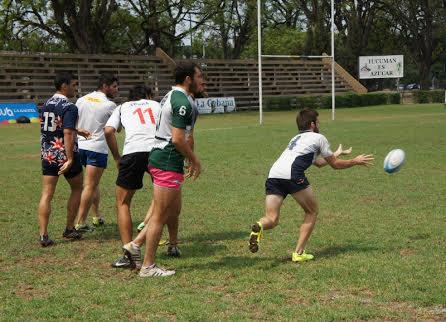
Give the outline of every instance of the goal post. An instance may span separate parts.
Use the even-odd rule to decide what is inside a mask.
[[[258,52],[258,75],[259,97],[259,124],[262,125],[263,123],[263,100],[262,77],[262,58],[331,58],[331,83],[332,105],[332,120],[335,120],[335,58],[334,35],[334,0],[331,0],[331,56],[321,55],[262,55],[262,31],[261,24],[262,18],[261,14],[262,0],[257,0],[257,10]]]

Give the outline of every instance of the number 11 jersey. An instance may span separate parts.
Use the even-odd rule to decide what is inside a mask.
[[[152,100],[143,99],[136,101],[129,101],[116,108],[108,120],[105,126],[109,126],[119,130],[122,126],[125,130],[125,139],[122,156],[123,155],[139,152],[150,152],[154,146],[156,126],[159,118],[161,108],[159,103]]]

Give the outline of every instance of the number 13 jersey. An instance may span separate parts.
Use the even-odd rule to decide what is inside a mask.
[[[78,117],[78,110],[75,104],[69,101],[68,98],[63,95],[55,93],[43,106],[40,113],[41,125],[41,133],[40,137],[41,149],[41,158],[44,165],[49,166],[60,166],[66,162],[66,156],[64,138],[64,129],[71,129],[75,130]],[[77,140],[75,137],[73,149],[73,152],[78,152]]]

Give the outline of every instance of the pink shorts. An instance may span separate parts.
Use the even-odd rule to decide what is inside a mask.
[[[152,176],[153,184],[161,187],[179,190],[184,182],[184,174],[171,171],[167,171],[156,168],[152,166],[148,166],[149,173]]]

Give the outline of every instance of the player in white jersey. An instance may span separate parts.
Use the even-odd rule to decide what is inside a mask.
[[[99,210],[100,194],[99,189],[99,185],[103,172],[107,166],[108,153],[108,149],[103,130],[107,121],[117,106],[112,100],[118,94],[118,80],[113,74],[104,74],[99,77],[97,90],[82,97],[77,100],[76,105],[79,111],[79,117],[78,126],[91,132],[91,140],[86,140],[79,136],[79,151],[82,164],[86,169],[86,173],[78,215],[76,229],[83,232],[92,230],[86,223],[87,216],[91,206],[94,214],[93,221],[93,225],[102,225],[104,220]]]
[[[129,101],[123,104],[116,109],[106,124],[104,131],[107,142],[114,159],[118,163],[119,173],[116,182],[116,202],[119,231],[123,245],[129,243],[132,239],[132,220],[130,211],[131,201],[135,192],[143,187],[143,179],[145,172],[148,172],[148,165],[149,155],[153,147],[155,140],[156,125],[159,119],[161,108],[158,102],[151,100],[151,90],[143,85],[137,85],[132,88],[129,93]],[[120,130],[122,126],[125,130],[125,137],[122,158],[119,153],[115,132]],[[117,259],[112,265],[114,267],[127,268],[131,267],[131,263],[125,256]]]
[[[266,183],[265,216],[253,225],[248,248],[254,253],[258,251],[259,243],[264,230],[273,228],[278,225],[281,205],[289,193],[302,208],[305,213],[304,221],[300,228],[300,232],[296,248],[292,255],[292,262],[301,262],[313,259],[314,255],[305,253],[305,246],[314,228],[318,212],[318,205],[311,187],[305,175],[305,170],[313,164],[319,167],[329,164],[333,169],[345,169],[357,165],[369,165],[373,160],[373,155],[360,155],[350,160],[341,160],[330,150],[330,146],[325,136],[319,133],[318,113],[311,109],[304,109],[299,112],[296,120],[299,130],[299,134],[292,138],[287,147],[271,168]]]

